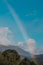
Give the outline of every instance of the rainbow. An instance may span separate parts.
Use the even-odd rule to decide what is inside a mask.
[[[22,22],[19,18],[15,11],[16,10],[13,10],[12,6],[6,1],[5,0],[7,7],[8,5],[8,8],[10,12],[14,19],[15,22],[16,20],[16,24],[17,24],[19,28],[22,33],[25,40],[25,42],[28,38],[28,36],[25,29],[24,28]]]

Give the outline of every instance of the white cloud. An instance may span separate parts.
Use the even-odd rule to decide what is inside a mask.
[[[23,47],[21,46],[23,46],[23,42],[19,42],[18,45],[19,46]]]
[[[35,44],[37,42],[33,39],[28,39],[27,41],[28,49],[30,52],[30,53],[34,54],[35,52]]]
[[[11,45],[11,41],[7,38],[7,34],[10,33],[12,33],[9,29],[8,27],[3,27],[1,28],[0,29],[0,45]]]
[[[28,47],[26,43],[22,42],[20,42],[16,45],[18,46],[23,49],[23,50],[28,51]]]
[[[38,13],[37,12],[36,10],[32,10],[32,12],[26,14],[25,16],[34,16]]]
[[[26,14],[25,16],[32,16],[33,14],[31,12],[30,14]]]
[[[10,45],[14,45],[11,43],[11,39],[10,41],[7,36],[8,36],[8,32],[9,34],[13,34],[12,33],[8,27],[3,27],[1,28],[0,29],[0,45],[8,45],[6,46]],[[29,39],[25,42],[20,42],[17,44],[13,44],[17,46],[18,46],[26,51],[30,51],[28,52],[33,53],[35,52],[35,42],[37,42],[33,39]],[[11,37],[10,35],[9,39]]]
[[[29,39],[24,43],[25,42],[20,42],[19,41],[18,46],[26,51],[28,51],[32,54],[36,53],[35,52],[35,45],[36,41],[33,39]]]

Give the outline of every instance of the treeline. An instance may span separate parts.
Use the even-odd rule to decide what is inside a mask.
[[[5,52],[0,52],[0,65],[37,65],[32,61],[31,61],[27,58],[21,59],[21,58],[17,51],[13,50],[9,50],[11,49],[4,51]]]

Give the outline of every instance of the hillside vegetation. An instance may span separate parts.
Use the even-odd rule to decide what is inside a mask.
[[[0,52],[0,65],[37,65],[32,61],[31,61],[27,58],[26,57],[23,59],[22,60],[19,54],[16,50],[9,50],[11,49],[4,51],[5,52]]]

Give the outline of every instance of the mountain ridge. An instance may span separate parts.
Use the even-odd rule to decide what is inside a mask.
[[[7,46],[4,45],[0,45],[0,50],[1,52],[7,50],[8,49],[15,50],[23,57],[28,57],[30,60],[31,56],[30,53],[25,51],[26,50],[21,49],[20,47],[11,45]]]

